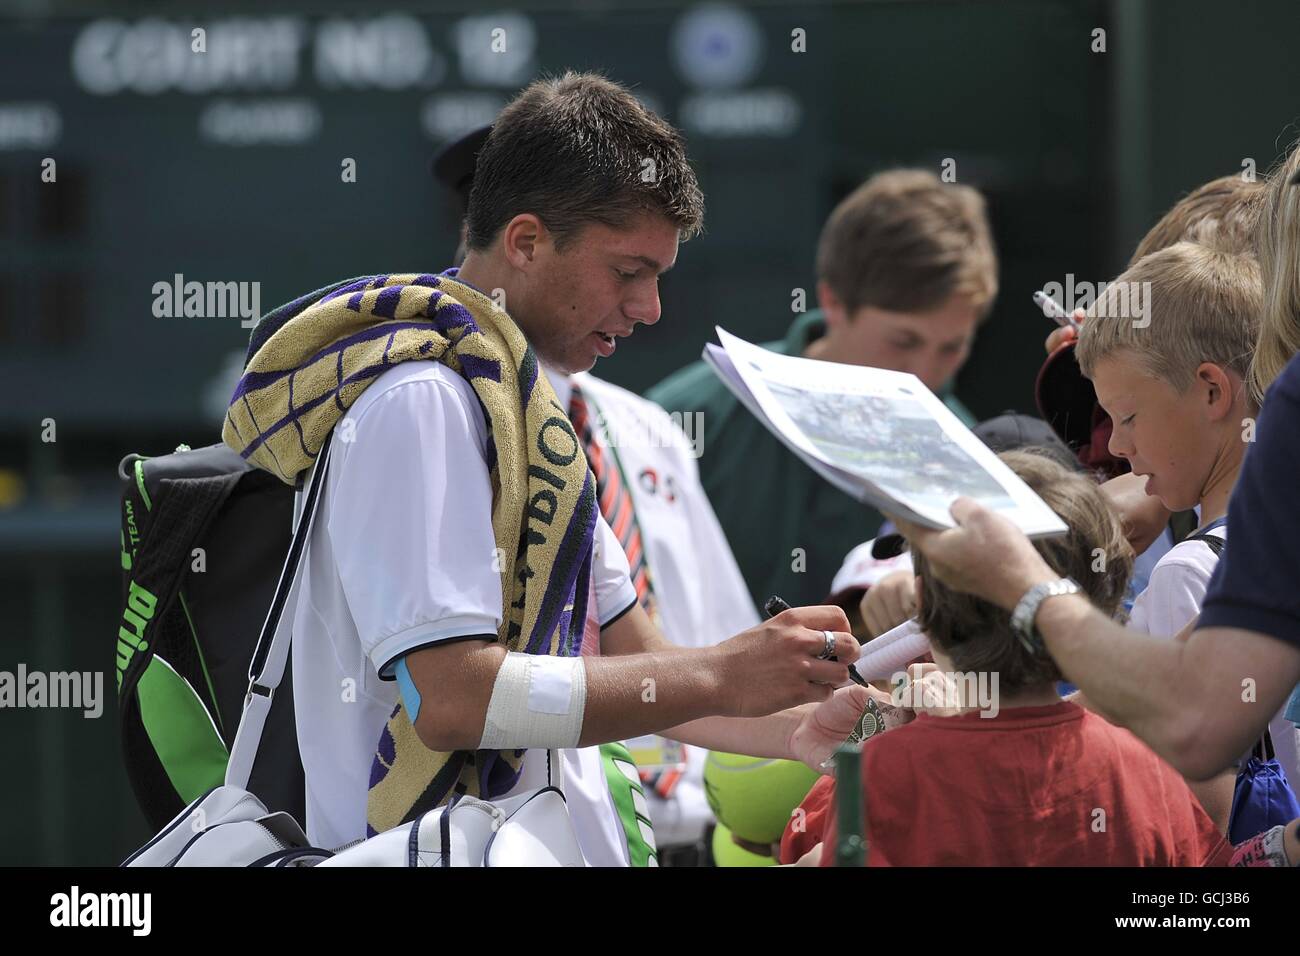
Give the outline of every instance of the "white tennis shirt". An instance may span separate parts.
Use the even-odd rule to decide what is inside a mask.
[[[399,697],[391,669],[404,654],[436,643],[496,635],[502,615],[500,573],[493,569],[492,497],[486,460],[487,427],[482,408],[468,381],[438,362],[404,362],[381,374],[357,399],[333,433],[329,474],[303,564],[303,577],[293,615],[292,662],[297,733],[306,781],[306,828],[311,842],[332,849],[365,836],[368,782],[379,736]],[[596,748],[565,751],[564,787],[582,851],[592,865],[627,865],[627,849]],[[608,524],[598,516],[592,576],[597,620],[605,627],[637,602],[626,559]],[[544,749],[528,752],[518,790],[546,785]]]

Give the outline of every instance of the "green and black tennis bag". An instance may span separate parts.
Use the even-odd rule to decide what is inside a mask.
[[[192,450],[183,445],[174,453],[157,457],[127,456],[118,468],[123,482],[121,552],[123,610],[116,639],[116,669],[121,737],[127,774],[149,825],[157,831],[208,790],[223,783],[227,761],[250,686],[250,668],[291,545],[293,490],[266,472],[252,467],[226,445],[219,444]],[[291,668],[275,693],[248,787],[271,811],[284,810],[304,824],[304,776],[298,752],[292,702]]]

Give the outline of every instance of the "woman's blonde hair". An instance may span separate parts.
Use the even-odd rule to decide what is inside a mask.
[[[1263,305],[1258,343],[1251,365],[1248,380],[1254,402],[1261,405],[1266,390],[1300,348],[1300,145],[1271,173],[1258,227],[1257,242],[1263,288]]]
[[[1245,180],[1240,172],[1216,178],[1200,186],[1174,204],[1142,239],[1129,262],[1130,268],[1146,256],[1183,241],[1201,242],[1227,252],[1255,254],[1260,210],[1267,183],[1253,179]]]

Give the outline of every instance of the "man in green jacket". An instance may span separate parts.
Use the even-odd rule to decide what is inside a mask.
[[[930,172],[893,169],[870,178],[836,207],[823,229],[817,252],[817,293],[820,309],[797,316],[783,340],[764,344],[773,351],[815,359],[906,371],[917,375],[968,425],[975,420],[951,392],[951,381],[966,360],[979,322],[987,315],[997,291],[996,254],[981,195],[970,187],[943,183]],[[652,388],[646,395],[670,412],[702,412],[701,479],[757,605],[776,593],[794,606],[824,602],[836,571],[851,548],[874,536],[883,519],[878,513],[827,483],[776,439],[734,397],[703,362],[695,362]]]

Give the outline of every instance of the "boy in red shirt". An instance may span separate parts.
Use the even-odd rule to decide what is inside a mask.
[[[916,553],[918,620],[929,636],[937,669],[925,685],[946,690],[951,717],[921,712],[914,721],[871,739],[863,748],[863,819],[868,865],[1060,865],[1064,866],[1227,865],[1232,852],[1180,775],[1129,732],[1076,705],[1061,700],[1053,686],[1062,677],[1052,659],[1019,639],[1006,612],[971,595],[954,593],[934,580],[923,557]],[[1001,457],[1069,525],[1068,535],[1035,542],[1041,554],[1064,577],[1071,577],[1100,609],[1111,615],[1118,610],[1133,563],[1120,521],[1095,483],[1042,455],[1011,451]],[[824,824],[821,865],[831,865],[837,830],[833,811]],[[907,685],[894,694],[906,706],[909,692],[922,685]]]

